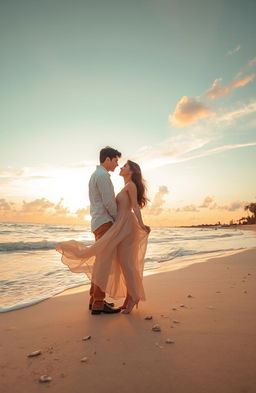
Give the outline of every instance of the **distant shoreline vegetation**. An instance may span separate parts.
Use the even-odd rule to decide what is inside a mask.
[[[256,203],[251,203],[247,205],[246,205],[244,209],[246,211],[248,211],[252,213],[252,216],[243,217],[238,220],[239,222],[239,224],[246,225],[251,224],[255,224],[256,222]]]
[[[221,223],[220,221],[214,224],[201,224],[197,225],[181,226],[179,227],[186,228],[191,228],[195,227],[199,228],[212,227],[216,228],[231,227],[235,227],[239,225],[251,225],[256,224],[256,203],[250,203],[244,207],[244,210],[252,213],[251,217],[249,214],[247,217],[243,217],[237,220],[232,220],[228,223],[230,224],[225,223]]]

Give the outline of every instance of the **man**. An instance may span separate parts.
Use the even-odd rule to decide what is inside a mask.
[[[95,171],[92,175],[89,182],[89,195],[90,203],[91,225],[91,229],[94,234],[96,241],[105,234],[107,230],[112,226],[117,214],[117,208],[113,185],[111,181],[109,171],[114,171],[118,164],[118,160],[121,156],[120,152],[112,148],[107,146],[100,151],[100,165],[97,166]],[[112,308],[113,303],[107,303],[105,300],[105,293],[97,286],[92,283],[90,290],[90,298],[89,309],[91,309],[91,314],[96,315],[102,313],[115,313],[120,312],[121,308]]]

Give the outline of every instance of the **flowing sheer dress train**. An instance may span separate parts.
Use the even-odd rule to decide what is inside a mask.
[[[124,297],[129,293],[134,302],[146,299],[142,282],[143,277],[144,261],[147,246],[148,234],[140,226],[131,208],[130,200],[125,187],[116,197],[118,212],[116,220],[110,229],[98,240],[93,245],[88,247],[79,242],[72,240],[58,243],[56,250],[62,254],[61,261],[67,265],[72,272],[79,273],[86,273],[90,280],[115,300]]]

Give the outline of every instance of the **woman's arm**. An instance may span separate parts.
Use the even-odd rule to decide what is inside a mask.
[[[141,226],[142,229],[149,233],[150,231],[150,227],[145,225],[143,222],[143,221],[141,213],[140,208],[137,201],[137,190],[136,186],[133,182],[129,182],[126,187],[127,187],[127,191],[131,201],[132,208],[140,226]]]

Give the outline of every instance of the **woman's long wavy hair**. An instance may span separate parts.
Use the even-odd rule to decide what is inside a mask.
[[[132,173],[131,178],[134,183],[135,183],[137,190],[137,197],[138,205],[142,208],[146,206],[149,200],[146,195],[147,190],[145,180],[143,179],[140,167],[138,164],[130,160],[127,161],[127,162]]]

